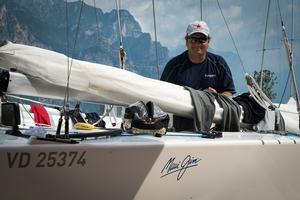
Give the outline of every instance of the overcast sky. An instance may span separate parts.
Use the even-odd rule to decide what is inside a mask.
[[[234,39],[246,72],[252,74],[254,70],[259,70],[262,62],[262,52],[268,4],[268,0],[219,0],[220,6],[225,17],[230,30]],[[265,51],[264,63],[266,68],[270,68],[276,71],[279,81],[282,82],[286,80],[287,60],[285,49],[282,42],[282,35],[279,11],[277,1],[279,3],[283,20],[289,37],[292,38],[292,28],[294,33],[293,40],[294,63],[296,68],[300,68],[300,32],[300,0],[271,0],[269,19],[267,32],[266,49],[273,49]],[[185,43],[184,38],[187,25],[192,21],[201,19],[200,4],[201,0],[155,0],[155,10],[156,18],[157,38],[159,42],[170,50],[171,56],[175,56],[179,52],[185,49]],[[237,54],[218,5],[217,0],[202,0],[202,16],[209,26],[212,39],[210,46],[212,51],[223,52],[231,52]],[[152,6],[152,0],[120,0],[120,7],[129,11],[135,18],[141,26],[143,32],[149,32],[154,40],[154,30]],[[116,0],[96,0],[96,7],[101,8],[104,12],[108,12],[116,8]],[[83,2],[93,5],[94,0],[86,0]],[[292,8],[294,13],[294,26],[292,26]],[[281,73],[284,69],[286,73]],[[300,77],[300,73],[295,75]]]
[[[246,68],[260,65],[261,59],[261,51],[263,44],[263,40],[267,10],[268,0],[219,0],[220,5],[240,54]],[[201,18],[200,0],[155,0],[155,6],[157,33],[158,40],[163,45],[168,47],[172,55],[178,49],[184,48],[184,37],[187,25],[190,22]],[[212,37],[211,48],[217,51],[225,51],[236,52],[225,23],[222,16],[216,0],[202,0],[202,14],[203,18],[208,24],[210,28]],[[121,9],[128,9],[141,26],[143,32],[149,32],[154,40],[154,29],[152,7],[152,0],[121,0],[120,5]],[[269,53],[279,52],[279,56],[286,56],[282,54],[282,48],[280,18],[277,4],[277,0],[271,0],[269,21],[266,44],[266,48],[276,48],[266,52],[266,61]],[[291,38],[292,4],[292,0],[279,0],[282,16],[289,35]],[[107,12],[116,8],[116,1],[96,0],[96,6]],[[297,22],[300,17],[299,8],[300,4],[299,0],[294,0],[294,21]],[[298,38],[294,42],[295,54],[297,54],[299,45]],[[294,36],[300,35],[299,25],[294,27]],[[85,0],[86,3],[93,5],[93,0]],[[299,59],[296,55],[296,62],[300,63]]]

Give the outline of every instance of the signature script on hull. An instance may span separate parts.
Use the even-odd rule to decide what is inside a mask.
[[[176,157],[172,157],[168,160],[164,166],[161,171],[161,178],[172,174],[177,173],[177,181],[179,181],[181,179],[188,169],[198,166],[198,163],[202,160],[199,158],[195,158],[190,155],[188,155],[182,160],[176,161]]]

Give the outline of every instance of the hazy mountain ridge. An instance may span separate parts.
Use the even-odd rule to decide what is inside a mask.
[[[0,0],[0,36],[1,40],[8,40],[19,43],[36,46],[56,51],[67,54],[67,46],[69,46],[69,55],[78,59],[115,66],[119,66],[119,48],[120,42],[116,9],[105,13],[100,9],[84,4],[81,10],[81,1],[67,3],[68,9],[66,13],[66,2],[59,0],[9,0],[11,1]],[[127,10],[120,10],[121,22],[121,29],[123,36],[123,44],[127,54],[126,65],[128,69],[149,77],[157,77],[156,71],[152,72],[156,65],[155,43],[151,38],[150,33],[143,33],[139,24]],[[159,62],[160,67],[163,67],[169,58],[169,51],[158,42]],[[75,47],[73,51],[77,28],[78,30],[78,35]],[[81,18],[79,24],[80,9],[81,11]]]

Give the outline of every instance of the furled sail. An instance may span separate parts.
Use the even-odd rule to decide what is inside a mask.
[[[182,87],[174,84],[144,77],[134,73],[105,65],[82,61],[73,59],[70,80],[70,98],[82,100],[121,105],[128,105],[139,100],[152,101],[161,107],[164,111],[187,117],[193,117],[193,107],[190,93]],[[67,83],[67,58],[65,55],[36,47],[8,42],[8,43],[0,47],[0,67],[6,69],[16,71],[11,73],[11,80],[8,89],[8,93],[24,95],[48,97],[53,98],[64,98],[64,94]],[[221,119],[222,108],[216,103],[216,109],[215,120]]]

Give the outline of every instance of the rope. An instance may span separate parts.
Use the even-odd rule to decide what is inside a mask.
[[[267,110],[268,110],[268,106],[266,104],[262,99],[257,91],[254,87],[248,85],[247,88],[248,86],[248,91],[249,91],[251,95],[260,106]]]
[[[70,63],[69,46],[69,35],[68,28],[69,24],[68,17],[68,1],[66,0],[66,22],[67,50],[66,54],[67,56],[67,81],[64,99],[64,105],[62,110],[61,108],[61,114],[57,128],[56,135],[60,135],[60,131],[62,122],[62,118],[64,114],[65,122],[65,135],[68,135],[69,133],[69,92],[70,78],[72,67],[74,54],[78,36],[80,23],[81,19],[82,11],[84,3],[84,1],[82,0],[81,3],[79,16],[77,26],[74,43],[71,56],[71,61]]]
[[[217,3],[219,8],[224,21],[226,26],[229,33],[234,46],[236,51],[239,58],[239,60],[241,64],[242,68],[244,72],[245,74],[246,72],[246,71],[242,60],[238,50],[235,42],[233,38],[232,34],[230,30],[227,22],[224,15],[220,5],[219,0],[217,0]]]
[[[200,0],[200,19],[202,22],[203,18],[203,2],[204,1]]]
[[[121,69],[125,69],[125,66],[126,54],[125,50],[123,46],[123,38],[121,29],[121,25],[120,10],[120,0],[116,0],[116,7],[117,13],[118,25],[120,41],[119,54],[120,64],[119,64]]]
[[[253,77],[246,73],[246,80],[248,87],[248,89],[251,94],[256,99],[259,104],[265,108],[269,108],[269,106],[272,106],[270,107],[275,108],[275,105],[273,105],[272,101],[268,98],[256,82]],[[268,103],[269,105],[265,104]]]
[[[100,41],[100,30],[98,16],[96,6],[96,1],[95,0],[93,1],[94,5],[94,7],[96,22],[97,36],[97,41]]]
[[[105,105],[104,113],[103,113],[101,118],[99,120],[92,124],[92,125],[96,126],[98,124],[107,116],[108,116],[111,111],[112,111],[113,107],[112,105]]]
[[[294,34],[294,0],[292,0],[292,12],[291,10],[292,14],[291,13],[292,17],[291,24],[292,24],[291,29],[291,40],[290,38],[291,42],[291,49],[293,49]]]
[[[23,108],[33,121],[34,123],[35,121],[35,120],[31,113],[30,114],[29,109],[28,111],[23,103],[21,104]],[[27,125],[25,123],[25,117],[23,112],[21,112],[22,117],[23,121],[23,126]]]
[[[291,69],[289,69],[288,78],[287,78],[284,90],[281,96],[281,101],[280,99],[279,108],[283,100],[283,98],[285,94],[287,87],[290,77],[291,73]],[[279,12],[281,23],[282,27],[283,25],[283,20],[281,10],[279,5],[279,1],[277,0],[277,4]],[[293,33],[293,16],[292,18],[292,35]],[[290,96],[292,96],[291,87],[292,87],[290,84]],[[293,0],[292,2],[292,17],[293,15]],[[292,49],[292,42],[291,44],[291,51]],[[293,61],[292,64],[293,66]]]
[[[291,13],[292,17],[291,24],[292,24],[291,29],[291,37],[290,42],[291,40],[291,49],[293,50],[294,34],[294,1],[292,0],[292,9]],[[292,95],[292,83],[290,86],[290,98]],[[294,67],[294,63],[292,62],[293,67]]]
[[[289,70],[287,81],[286,79],[286,81],[283,93],[282,94],[278,107],[279,108],[281,106],[283,99],[284,96],[287,88],[288,83],[290,78],[290,74],[291,74]]]
[[[65,95],[66,101],[67,103],[69,100],[69,85],[71,72],[72,68],[74,53],[75,53],[75,49],[78,37],[79,30],[80,24],[82,13],[84,2],[83,0],[81,2],[81,4],[80,11],[77,25],[75,37],[74,43],[71,56],[71,62],[69,66],[68,64],[68,69],[67,86]]]
[[[118,25],[119,30],[120,42],[120,46],[123,46],[123,39],[121,30],[121,26],[120,13],[120,0],[115,0],[116,4],[117,11]]]
[[[284,37],[283,40],[285,45],[288,58],[288,61],[291,66],[292,64],[292,56],[293,58],[291,47],[289,44],[288,38],[286,32],[285,27],[284,25],[282,16],[281,11],[279,4],[279,0],[277,0],[277,3],[280,16],[282,29],[283,37]]]
[[[262,55],[261,63],[260,76],[259,84],[262,89],[263,87],[263,77],[264,77],[263,73],[264,57],[266,49],[265,47],[266,45],[266,39],[267,31],[269,15],[270,8],[271,2],[271,0],[269,0],[268,3],[267,11],[267,15],[265,23],[265,27],[264,36],[263,42]]]
[[[69,24],[68,15],[68,0],[66,0],[65,4],[66,12],[65,11],[66,15],[66,35],[67,45],[66,50],[67,60],[68,74],[69,76],[69,33],[68,28]],[[67,98],[66,100],[67,92],[68,92],[66,88],[64,100],[64,105],[66,105],[66,102]]]
[[[292,78],[292,83],[294,90],[295,99],[296,101],[297,111],[299,115],[299,130],[300,128],[300,104],[299,95],[297,87],[296,79],[294,70],[293,65],[293,56],[291,46],[290,46],[288,38],[286,32],[285,27],[283,23],[281,12],[279,4],[279,0],[277,0],[277,3],[280,14],[282,28],[283,38],[284,44],[286,48],[286,52],[288,57],[289,66]]]

